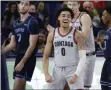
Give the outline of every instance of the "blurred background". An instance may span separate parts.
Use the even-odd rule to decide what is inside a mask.
[[[36,75],[38,72],[41,76],[43,72],[43,71],[41,66],[39,66],[41,63],[43,52],[42,54],[45,45],[46,43],[47,36],[49,32],[46,27],[49,24],[54,27],[56,28],[57,27],[56,20],[56,12],[61,8],[63,8],[67,6],[66,3],[66,1],[32,1],[31,4],[30,11],[29,13],[34,16],[36,17],[36,18],[39,22],[40,29],[39,44],[40,44],[38,52],[37,51],[36,55],[38,59],[36,71],[33,78],[37,76]],[[94,0],[96,1],[91,1],[89,2],[85,1],[81,1],[81,4],[80,11],[85,11],[91,16],[93,23],[93,28],[94,36],[95,40],[96,54],[98,58],[96,59],[101,60],[103,60],[100,62],[96,61],[96,68],[101,68],[97,70],[99,71],[94,71],[96,72],[95,76],[96,78],[98,74],[100,78],[100,76],[102,65],[104,61],[104,59],[102,58],[104,54],[103,52],[104,46],[104,32],[106,29],[106,28],[103,24],[101,20],[102,13],[105,7],[110,6],[111,6],[111,1],[98,1]],[[2,47],[6,46],[10,41],[11,33],[12,30],[11,30],[13,22],[19,17],[18,1],[1,1],[1,43]],[[8,76],[7,77],[7,72],[5,71],[7,68],[2,68],[2,70],[4,69],[4,75],[6,75],[7,84],[8,86],[8,77],[9,79],[9,87],[7,86],[8,89],[10,87],[12,90],[13,81],[12,77],[13,69],[14,62],[16,54],[14,49],[13,51],[10,52],[5,54],[2,59],[6,58],[6,62],[5,60],[2,61],[2,65],[4,65],[8,67]],[[31,89],[35,87],[37,87],[36,84],[38,84],[37,79],[37,77],[34,82],[33,80],[33,85],[31,86],[30,87],[31,83],[28,83],[29,86],[27,86],[28,90],[29,88]],[[53,51],[51,57],[51,62],[53,58]],[[46,85],[44,84],[47,84],[43,81],[42,82],[42,84]],[[43,85],[41,87],[40,87],[40,85],[38,87],[40,88],[43,88]],[[52,62],[51,68],[52,69],[53,64]],[[42,81],[44,79],[44,75],[42,78]],[[94,82],[93,84],[97,83],[100,83],[98,82]],[[101,66],[97,66],[100,64],[101,64]],[[99,86],[96,87],[100,88]],[[44,86],[45,88],[47,87],[45,86]],[[40,83],[41,83],[41,81],[39,82]],[[8,90],[7,88],[6,90]]]

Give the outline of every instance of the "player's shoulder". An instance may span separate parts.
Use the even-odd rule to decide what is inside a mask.
[[[13,23],[13,27],[15,27],[18,23],[20,19],[21,18],[17,18]]]
[[[90,18],[89,14],[85,12],[81,12],[80,18],[83,19],[81,18],[85,19]]]
[[[31,15],[29,17],[29,22],[31,22],[31,24],[34,23],[38,23],[38,22],[37,18]]]
[[[50,32],[49,31],[48,37],[50,40],[54,40],[53,39],[55,35],[55,30],[54,30]]]

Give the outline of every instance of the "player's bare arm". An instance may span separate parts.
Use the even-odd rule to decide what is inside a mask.
[[[75,37],[77,44],[79,52],[81,50],[85,50],[85,38],[83,34],[82,35],[82,31],[76,30]]]
[[[47,40],[47,41],[44,52],[43,57],[43,67],[46,81],[47,82],[49,83],[52,82],[52,78],[49,73],[48,69],[49,67],[49,61],[48,61],[50,54],[52,50],[53,42],[53,35],[54,31],[50,32],[52,33],[49,33]]]
[[[3,42],[2,47],[2,49],[4,49],[6,45],[7,39]]]
[[[36,46],[38,38],[38,34],[34,35],[30,35],[29,42],[29,46],[24,56],[18,65],[16,66],[15,71],[19,71],[17,72],[21,71],[24,66],[24,65],[29,58],[32,54]]]
[[[92,22],[90,16],[88,14],[84,14],[82,15],[80,20],[81,20],[82,27],[82,31],[84,35],[86,41],[88,39],[89,35],[89,33],[91,29],[90,29],[92,25]]]
[[[8,52],[16,48],[16,43],[15,36],[13,34],[11,37],[11,40],[9,44],[5,47],[3,49],[1,53],[3,54]]]
[[[83,38],[85,38],[82,33],[81,31],[77,30],[76,29],[75,38],[76,42],[77,40],[77,44],[79,52],[80,60],[78,64],[77,68],[73,77],[70,81],[71,84],[74,84],[75,83],[82,72],[85,65],[86,59],[85,45],[85,39]]]

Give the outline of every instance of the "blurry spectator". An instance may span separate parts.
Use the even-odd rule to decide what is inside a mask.
[[[97,1],[92,1],[92,2],[94,6],[97,10],[99,13],[100,19],[102,17],[102,13],[107,4],[105,3],[108,1],[101,1],[95,0]]]
[[[97,43],[99,47],[98,46],[98,51],[101,50],[99,51],[103,51],[105,46],[104,45],[104,38],[105,30],[100,30],[98,33],[97,39]]]
[[[37,8],[37,12],[38,16],[43,22],[46,27],[49,21],[49,18],[48,11],[45,7],[44,5],[44,1],[43,3],[42,1],[38,3]]]
[[[29,12],[36,13],[36,6],[32,4],[31,6],[30,4],[30,7]]]
[[[45,46],[47,37],[45,33],[44,32],[40,32],[39,34],[38,47],[38,53],[43,53],[44,51]]]
[[[46,40],[48,33],[48,32],[44,25],[42,20],[39,18],[37,13],[36,12],[36,6],[32,4],[30,7],[29,11],[29,15],[30,14],[35,17],[36,17],[36,18],[38,22],[40,27],[40,31],[38,40],[38,44],[37,44],[39,49],[38,52],[39,53],[43,53],[46,41]]]
[[[88,13],[91,17],[93,21],[93,25],[97,27],[100,25],[100,18],[98,13],[92,2],[89,2],[87,1],[83,3],[83,8],[88,11]]]
[[[10,33],[7,38],[7,40],[6,38],[2,45],[2,49],[7,45],[9,44],[11,39],[12,33]]]
[[[45,29],[45,27],[43,21],[39,18],[37,13],[36,12],[36,7],[33,3],[30,7],[29,12],[29,14],[35,17],[36,17],[36,18],[38,22],[40,27],[40,31]]]
[[[4,17],[3,15],[2,19],[3,17],[2,22],[2,29],[1,32],[2,30],[2,35],[6,38],[7,38],[12,29],[12,25],[13,23],[19,16],[18,10],[17,3],[13,1],[14,2],[9,2],[4,13]]]
[[[93,21],[93,26],[94,32],[94,36],[97,37],[98,32],[100,29],[104,29],[102,28],[101,27],[102,23],[101,25],[101,20],[98,12],[94,6],[92,2],[89,2],[87,1],[83,3],[83,7],[85,11],[86,10],[91,17]]]
[[[104,1],[92,1],[95,8],[99,9],[100,8],[104,9],[106,6],[106,2]]]
[[[66,8],[67,6],[67,1],[64,1],[61,6],[62,8]]]

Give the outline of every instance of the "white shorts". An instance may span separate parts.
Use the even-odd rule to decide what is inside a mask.
[[[53,82],[48,85],[48,89],[55,89],[53,90],[58,89],[63,90],[65,86],[66,82],[67,82],[71,90],[72,89],[84,89],[83,78],[83,74],[81,74],[77,81],[73,84],[70,84],[69,82],[72,78],[74,75],[75,69],[76,71],[77,66],[73,66],[63,67],[59,67],[55,66],[53,70],[53,76],[52,74],[53,80]]]
[[[91,87],[92,82],[93,78],[94,67],[95,65],[96,55],[91,55],[93,56],[87,56],[87,61],[85,65],[84,72],[84,87],[89,87],[87,88]]]

